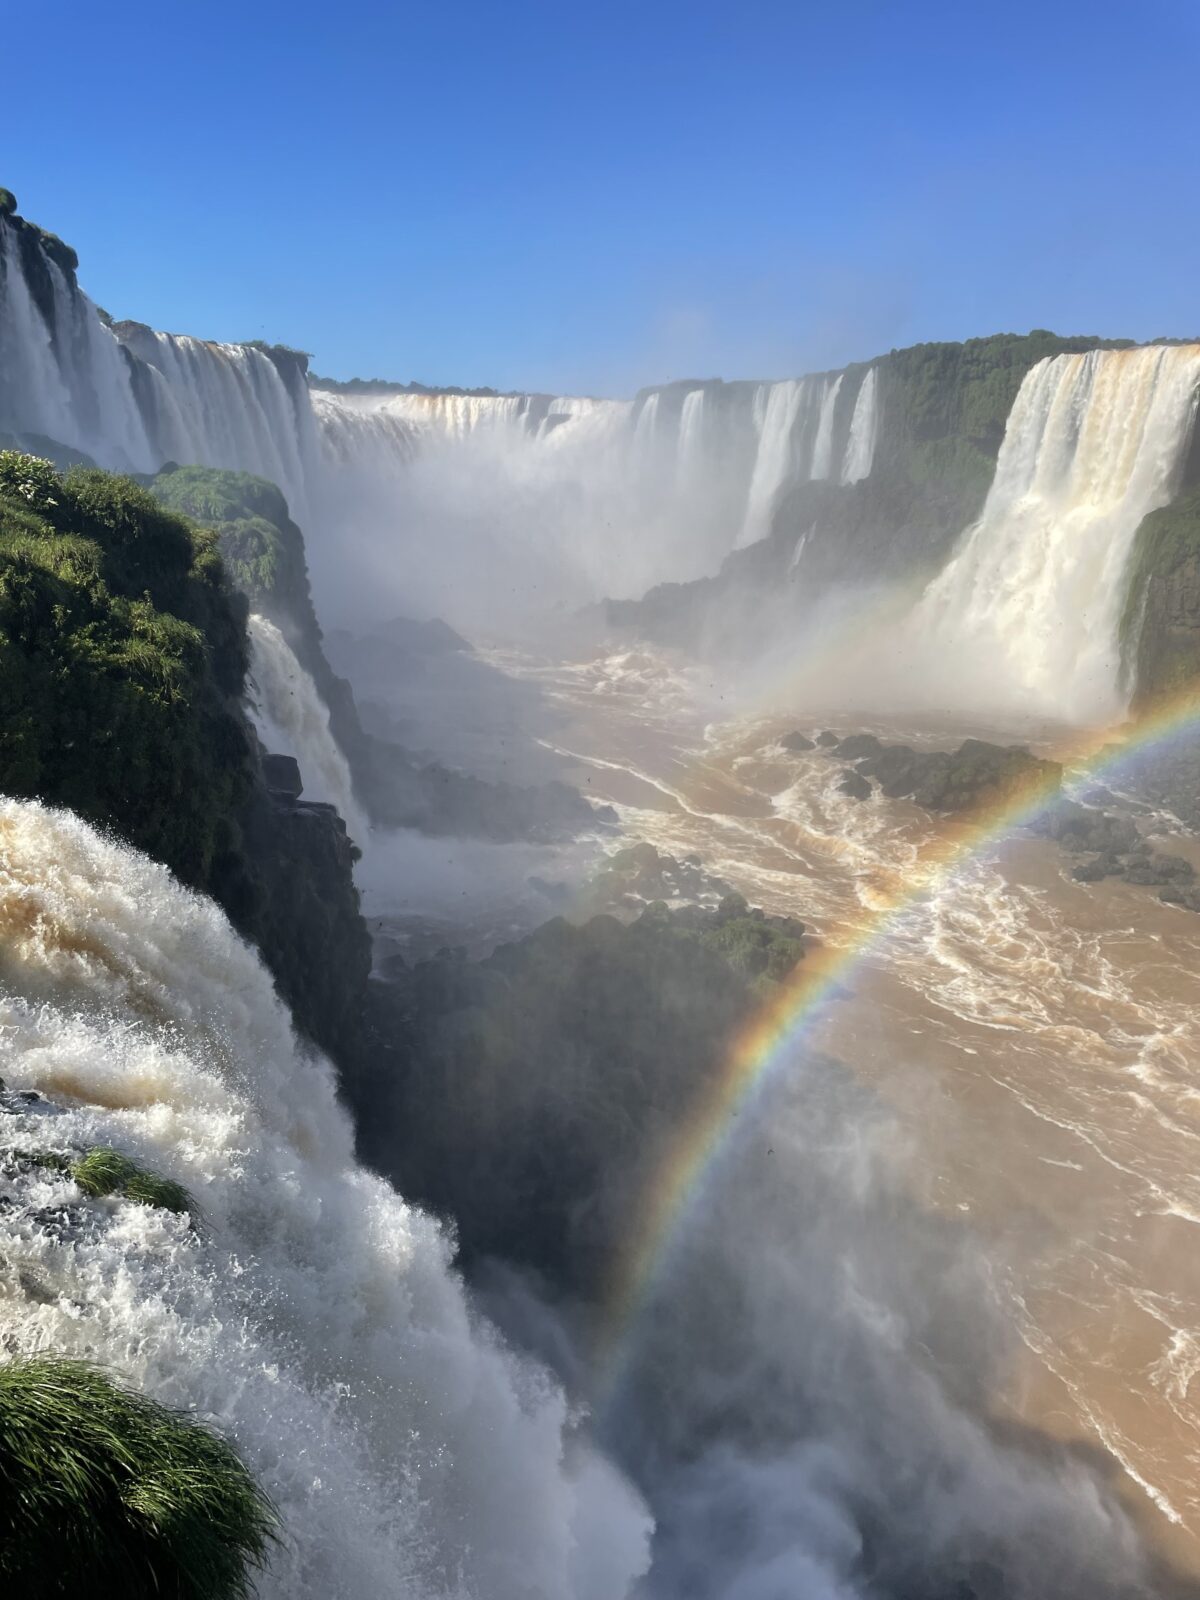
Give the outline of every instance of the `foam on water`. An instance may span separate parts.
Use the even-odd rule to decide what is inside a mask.
[[[613,1471],[584,1445],[562,1396],[539,1370],[511,1355],[474,1313],[451,1266],[452,1246],[439,1226],[354,1163],[352,1134],[327,1063],[299,1046],[263,966],[211,903],[180,888],[162,867],[37,804],[0,802],[0,1052],[8,1088],[41,1092],[51,1103],[1,1117],[6,1138],[26,1148],[112,1144],[191,1188],[207,1220],[202,1234],[158,1210],[102,1200],[62,1234],[36,1213],[75,1198],[69,1179],[6,1179],[6,1253],[0,1272],[9,1349],[89,1356],[156,1397],[211,1419],[230,1436],[282,1511],[285,1538],[260,1591],[271,1600],[355,1600],[386,1595],[522,1600],[534,1595],[604,1600],[623,1594],[645,1561],[646,1517]]]

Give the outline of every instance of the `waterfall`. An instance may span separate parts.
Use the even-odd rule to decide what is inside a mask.
[[[994,479],[980,520],[965,536],[957,555],[929,588],[913,620],[915,635],[935,643],[947,679],[977,684],[979,694],[1002,685],[1009,700],[1072,720],[1102,721],[1120,713],[1118,627],[1131,542],[1144,515],[1167,502],[1176,487],[1193,429],[1200,378],[1200,344],[1062,355],[1044,360],[1027,373],[1010,413]]]
[[[824,480],[831,476],[833,451],[834,417],[837,402],[843,383],[843,375],[839,375],[834,379],[826,381],[823,390],[817,428],[808,475],[811,480]]]
[[[148,470],[154,463],[154,451],[136,401],[129,365],[119,342],[84,294],[71,288],[58,264],[45,257],[44,266],[52,294],[52,312],[48,317],[36,301],[25,275],[16,234],[0,221],[0,329],[4,359],[0,365],[0,427],[19,433],[43,434],[126,470]]]
[[[688,392],[684,399],[681,412],[677,453],[677,475],[680,487],[685,490],[702,479],[704,456],[704,408],[705,392],[701,387]]]
[[[810,380],[787,380],[767,386],[760,386],[755,395],[754,414],[758,438],[758,446],[748,491],[745,516],[738,542],[740,547],[767,536],[776,501],[792,470],[794,461],[792,436],[802,404],[809,398]]]
[[[510,1354],[469,1306],[443,1229],[354,1162],[352,1133],[327,1063],[298,1043],[265,969],[212,903],[181,888],[165,868],[93,831],[76,818],[29,803],[1,801],[0,814],[0,1012],[7,1088],[48,1097],[0,1110],[5,1144],[29,1151],[111,1145],[190,1188],[205,1218],[198,1232],[183,1218],[121,1200],[83,1204],[69,1176],[42,1168],[1,1174],[4,1246],[0,1275],[7,1354],[44,1351],[91,1359],[161,1401],[210,1420],[230,1438],[280,1510],[285,1535],[258,1590],[263,1600],[353,1600],[396,1595],[418,1600],[620,1600],[645,1562],[646,1518],[614,1471],[584,1445],[563,1397],[540,1370]]]
[[[260,698],[252,710],[261,739],[268,750],[293,756],[299,765],[306,798],[335,805],[353,839],[361,846],[366,844],[369,826],[355,798],[348,765],[329,728],[329,714],[310,675],[303,669],[277,625],[254,613],[249,618],[252,678]]]
[[[310,529],[309,559],[328,599],[347,608],[360,600],[345,556],[357,557],[382,615],[423,608],[451,616],[468,628],[497,620],[497,606],[512,608],[519,589],[546,608],[576,605],[713,573],[733,547],[763,538],[786,488],[809,477],[855,481],[869,471],[875,434],[874,372],[861,384],[847,433],[840,375],[775,383],[694,386],[685,394],[651,389],[636,402],[528,394],[501,395],[319,389],[306,384],[303,364],[283,352],[162,333],[132,321],[109,326],[70,278],[14,225],[0,217],[0,430],[46,436],[119,470],[154,471],[167,460],[245,470],[279,484],[295,518]],[[462,606],[463,573],[479,577],[480,598]]]
[[[843,484],[853,484],[869,476],[873,463],[878,422],[876,369],[872,367],[867,372],[860,385],[851,419],[841,480]]]

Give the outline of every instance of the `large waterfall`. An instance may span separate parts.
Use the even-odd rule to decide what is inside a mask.
[[[504,618],[516,603],[572,607],[610,594],[636,596],[655,583],[711,574],[734,546],[767,535],[779,500],[792,482],[829,477],[847,484],[868,475],[873,457],[877,387],[874,371],[761,385],[713,380],[650,391],[634,402],[524,394],[502,396],[403,392],[360,393],[309,387],[302,359],[286,351],[160,333],[135,322],[108,323],[59,266],[38,252],[32,279],[28,240],[0,218],[0,431],[50,438],[114,468],[149,472],[169,460],[252,471],[280,485],[296,517],[311,530],[310,557],[330,601],[347,600],[346,552],[372,576],[381,612],[425,607],[471,624]]]
[[[1102,721],[1122,710],[1117,636],[1130,544],[1144,515],[1168,501],[1178,482],[1194,425],[1200,381],[1200,344],[1061,355],[1041,362],[1026,375],[1010,415],[993,482],[980,521],[968,531],[956,556],[932,584],[914,617],[915,630],[934,650],[951,697],[956,682],[975,703],[1001,702],[1073,720]]]
[[[67,813],[0,801],[0,1025],[6,1087],[47,1097],[0,1111],[6,1145],[29,1151],[113,1145],[192,1189],[204,1224],[112,1199],[82,1206],[71,1178],[49,1169],[5,1167],[6,1248],[0,1275],[8,1349],[90,1357],[166,1403],[197,1412],[227,1433],[282,1512],[284,1536],[260,1590],[265,1600],[362,1600],[369,1596],[465,1600],[614,1600],[644,1563],[646,1519],[615,1473],[578,1441],[564,1399],[541,1372],[507,1352],[469,1308],[443,1230],[354,1163],[351,1131],[327,1064],[299,1046],[264,968],[211,902],[182,890],[164,868],[104,838]]]

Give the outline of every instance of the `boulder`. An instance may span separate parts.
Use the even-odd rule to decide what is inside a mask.
[[[262,759],[262,773],[266,788],[274,795],[283,795],[297,798],[303,793],[303,783],[298,763],[293,756],[268,752]]]
[[[870,781],[852,768],[846,768],[837,788],[839,792],[857,801],[870,800],[873,791]]]
[[[793,731],[783,736],[779,742],[783,749],[797,753],[813,750],[816,746],[816,742],[812,739],[797,731]]]

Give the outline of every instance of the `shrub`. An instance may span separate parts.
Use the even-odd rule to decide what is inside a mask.
[[[86,1363],[42,1356],[0,1365],[0,1575],[9,1591],[34,1600],[86,1591],[138,1600],[238,1600],[252,1593],[251,1570],[262,1567],[275,1535],[276,1519],[269,1502],[229,1445],[206,1428],[118,1385]]]

